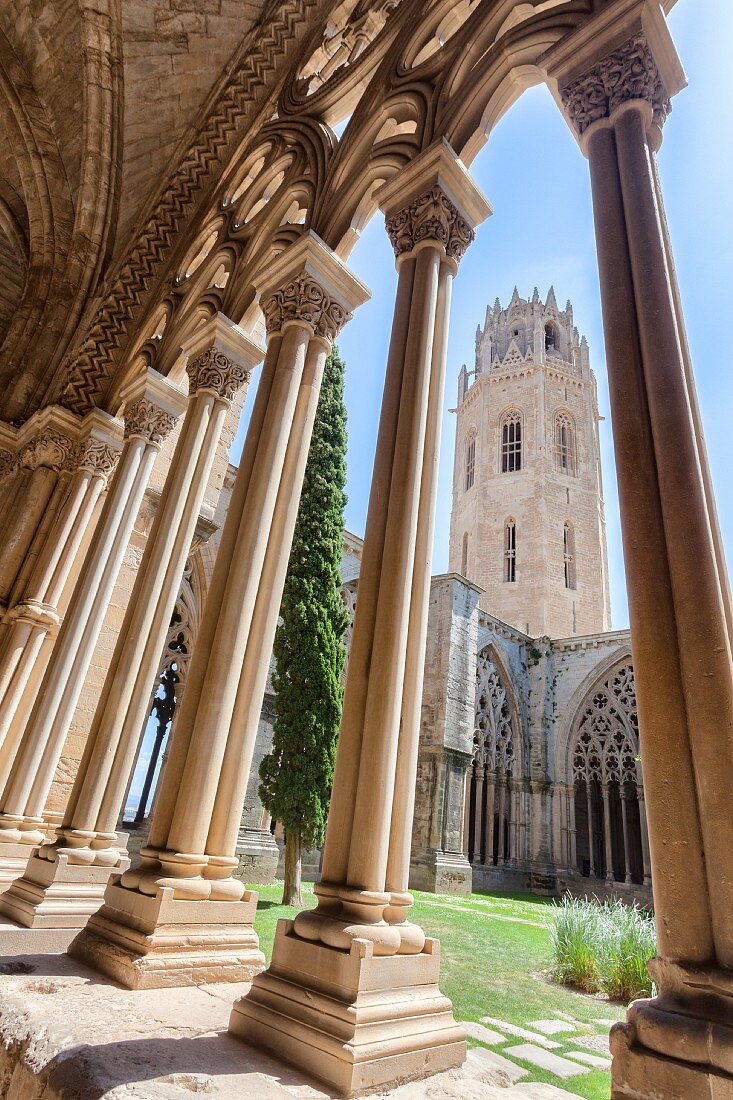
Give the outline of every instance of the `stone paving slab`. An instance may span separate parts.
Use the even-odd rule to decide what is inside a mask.
[[[593,1022],[597,1024],[605,1027],[610,1029],[617,1022],[615,1019],[607,1018],[594,1018]]]
[[[529,1027],[548,1035],[564,1032],[572,1032],[576,1030],[575,1024],[563,1020],[554,1019],[550,1020],[538,1020],[530,1022]]]
[[[490,1046],[499,1044],[506,1041],[506,1036],[497,1031],[491,1030],[482,1024],[469,1021],[460,1021],[469,1036]]]
[[[606,1056],[610,1056],[609,1038],[608,1035],[587,1035],[583,1036],[575,1036],[571,1040],[574,1044],[585,1047],[590,1050]]]
[[[504,1077],[506,1086],[512,1085],[527,1075],[528,1071],[511,1060],[496,1052],[490,1051],[485,1048],[474,1048],[468,1051],[467,1063],[464,1068],[467,1073],[471,1073],[474,1066],[480,1070],[487,1067]]]
[[[556,1042],[539,1033],[533,1032],[527,1029],[501,1020],[496,1018],[486,1017],[482,1017],[481,1022],[490,1025],[515,1037],[524,1039],[537,1044],[548,1050],[561,1049],[562,1044]]]
[[[589,1072],[589,1068],[548,1051],[531,1043],[526,1043],[505,1049],[505,1053],[537,1066],[562,1079],[584,1074]]]
[[[567,1050],[564,1052],[567,1057],[584,1063],[594,1068],[610,1069],[612,1063],[610,1058],[603,1058],[597,1055],[586,1052]]]

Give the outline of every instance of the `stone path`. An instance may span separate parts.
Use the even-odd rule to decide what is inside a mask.
[[[553,1075],[561,1082],[587,1074],[594,1070],[609,1070],[611,1066],[608,1037],[608,1032],[615,1020],[604,1018],[593,1019],[592,1024],[603,1029],[603,1033],[588,1033],[588,1025],[564,1013],[559,1013],[556,1018],[534,1020],[522,1026],[490,1016],[482,1017],[481,1023],[463,1022],[469,1037],[486,1045],[471,1052],[475,1055],[480,1051],[484,1057],[493,1057],[493,1065],[497,1071],[510,1073],[512,1082],[520,1079],[533,1066]],[[511,1042],[521,1038],[522,1043]],[[560,1094],[569,1095],[565,1089]],[[498,1049],[486,1050],[487,1046]]]

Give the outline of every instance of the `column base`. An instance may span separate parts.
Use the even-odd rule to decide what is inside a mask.
[[[0,895],[7,891],[14,881],[23,876],[30,857],[37,848],[37,843],[32,845],[16,842],[0,843]]]
[[[612,1071],[612,1098],[641,1100],[733,1100],[733,973],[719,969],[690,967],[654,958],[649,965],[650,974],[662,991],[657,997],[634,1001],[629,1008],[626,1022],[614,1026],[611,1031]]]
[[[277,843],[269,830],[241,827],[235,851],[240,860],[236,877],[245,883],[270,884],[275,881],[280,853]]]
[[[427,849],[413,854],[410,865],[409,888],[442,894],[455,895],[466,895],[472,892],[473,873],[471,865],[465,855],[443,852],[431,849]]]
[[[228,1031],[321,1079],[346,1097],[424,1077],[462,1065],[466,1057],[465,1031],[454,1019],[451,1002],[438,989],[440,960],[438,940],[428,940],[421,955],[374,957],[371,941],[355,940],[349,953],[304,940],[294,934],[292,920],[279,920],[270,967],[254,979],[251,991],[234,1004]]]
[[[253,925],[258,895],[247,891],[241,901],[197,901],[175,900],[171,889],[163,888],[153,897],[119,886],[119,876],[114,875],[107,887],[102,909],[90,918],[86,926],[69,947],[68,953],[131,989],[147,989],[224,982],[247,982],[264,969],[265,963]]]
[[[28,928],[71,928],[82,929],[91,915],[97,912],[104,902],[105,889],[113,872],[122,873],[129,867],[129,859],[122,857],[114,867],[70,863],[66,854],[59,852],[53,860],[39,857],[38,849],[34,849],[23,874],[14,881],[0,898],[0,913]]]
[[[709,1065],[696,1065],[663,1055],[633,1043],[628,1024],[616,1024],[611,1033],[611,1044],[613,1056],[611,1100],[733,1100],[733,1077]]]

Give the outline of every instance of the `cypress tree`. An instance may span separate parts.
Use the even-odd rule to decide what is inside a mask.
[[[343,638],[348,620],[339,592],[344,522],[345,492],[346,412],[343,399],[344,365],[335,346],[327,361],[308,458],[274,646],[275,718],[272,751],[261,761],[259,795],[266,810],[284,825],[286,838],[283,904],[300,905],[301,850],[320,846],[324,839],[342,706],[345,653]]]

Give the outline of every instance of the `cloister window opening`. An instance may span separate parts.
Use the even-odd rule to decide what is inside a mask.
[[[505,524],[504,537],[504,583],[512,583],[516,582],[516,525],[514,519],[508,519]]]
[[[467,442],[466,451],[464,488],[466,492],[474,485],[475,475],[476,443],[476,436],[472,435]]]
[[[519,472],[522,468],[522,418],[519,412],[514,411],[505,415],[502,422],[501,433],[501,473]]]
[[[575,546],[575,535],[573,526],[569,523],[565,522],[563,528],[563,548],[564,580],[566,589],[575,590],[577,586],[576,579]]]
[[[576,434],[574,422],[568,413],[562,412],[555,416],[555,459],[557,469],[566,474],[577,477]]]
[[[517,856],[515,827],[517,819],[515,805],[517,790],[514,780],[515,753],[514,732],[507,690],[488,649],[479,654],[477,666],[474,748],[470,776],[468,858],[472,863],[493,866],[504,865]]]
[[[643,836],[646,826],[643,813],[643,790],[637,764],[639,742],[633,667],[628,663],[621,666],[590,694],[582,710],[582,717],[574,742],[572,761],[574,793],[574,822],[578,872],[583,877],[628,884],[641,884],[650,880]]]

